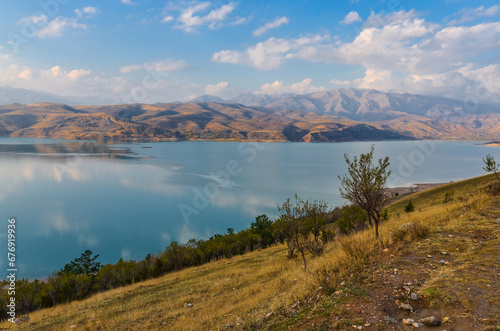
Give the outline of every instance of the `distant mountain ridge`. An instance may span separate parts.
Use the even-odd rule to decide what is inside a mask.
[[[5,87],[0,87],[0,105],[9,105],[14,103],[23,104],[30,104],[42,102],[58,103],[70,105],[87,104],[97,104],[110,103],[111,101],[103,98],[95,97],[83,97],[69,96],[65,97],[45,92],[41,92],[19,88]]]
[[[228,101],[239,103],[251,107],[255,106],[276,109],[290,109],[332,115],[359,121],[371,122],[389,120],[409,115],[423,116],[428,118],[449,121],[458,120],[470,115],[493,113],[500,113],[500,105],[493,105],[480,103],[476,105],[471,105],[465,102],[444,97],[417,95],[405,93],[391,92],[382,92],[371,89],[343,88],[306,94],[267,95],[263,94],[245,93]]]

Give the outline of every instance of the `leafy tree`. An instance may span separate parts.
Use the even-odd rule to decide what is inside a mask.
[[[92,258],[92,250],[86,250],[80,257],[75,259],[69,263],[66,264],[61,271],[61,273],[71,273],[76,275],[83,274],[91,275],[95,275],[101,266],[99,262],[96,262],[96,260],[99,256],[99,253]]]
[[[415,210],[414,207],[413,202],[412,204],[411,198],[408,203],[404,208],[404,211],[408,213],[413,212]]]
[[[348,173],[339,178],[341,182],[340,193],[343,198],[360,207],[367,213],[369,224],[374,223],[376,236],[378,239],[378,227],[381,217],[381,212],[385,204],[385,190],[387,180],[391,173],[388,169],[390,163],[388,157],[378,160],[378,165],[373,164],[374,145],[372,145],[370,153],[365,154],[361,154],[359,158],[355,156],[351,162],[347,154],[344,154],[345,160],[348,166]]]
[[[267,247],[274,243],[274,239],[272,230],[273,222],[265,215],[257,216],[254,222],[252,222],[250,228],[253,233],[260,235],[261,239],[261,243],[263,248]]]
[[[278,233],[278,236],[282,238],[287,245],[289,250],[289,257],[295,257],[295,252],[298,251],[303,259],[304,267],[307,271],[307,264],[305,256],[306,251],[309,250],[315,254],[320,254],[323,250],[329,238],[329,232],[325,227],[326,207],[326,203],[317,201],[309,202],[309,200],[303,201],[299,199],[295,194],[295,203],[290,202],[289,197],[283,205],[278,205],[278,210],[281,215],[275,222],[275,228]]]
[[[340,218],[336,221],[340,232],[344,234],[348,234],[357,228],[364,227],[366,223],[367,215],[365,211],[360,207],[354,204],[350,204],[342,208],[340,212],[341,214]]]
[[[485,162],[485,166],[482,168],[487,172],[488,172],[494,173],[495,176],[498,181],[500,182],[500,177],[498,173],[500,165],[497,165],[495,160],[494,157],[489,154],[484,158],[483,159],[484,164]]]

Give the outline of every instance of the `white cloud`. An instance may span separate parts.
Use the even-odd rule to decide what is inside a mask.
[[[466,8],[462,9],[453,16],[458,16],[458,18],[453,20],[448,23],[450,25],[454,25],[463,23],[473,21],[479,18],[486,17],[490,17],[495,16],[500,14],[500,5],[495,5],[488,8],[482,6],[475,8]]]
[[[359,14],[355,11],[350,11],[340,23],[346,25],[352,24],[356,22],[361,22],[362,20]]]
[[[175,27],[181,29],[188,33],[196,31],[196,28],[206,25],[212,29],[216,29],[222,27],[229,14],[236,8],[236,4],[234,3],[225,4],[218,8],[213,9],[205,15],[199,16],[194,14],[203,13],[210,9],[214,5],[210,2],[200,2],[190,5],[181,11],[180,15],[177,20],[181,23]]]
[[[165,23],[170,22],[174,20],[173,16],[166,16],[162,19],[162,23]]]
[[[485,22],[469,26],[443,26],[421,18],[419,13],[412,10],[383,14],[371,14],[356,37],[351,42],[319,35],[301,37],[296,39],[272,38],[248,47],[244,50],[224,50],[213,54],[212,61],[247,65],[264,70],[279,69],[283,62],[292,59],[300,59],[311,62],[336,63],[346,63],[363,67],[365,72],[363,76],[351,83],[355,86],[385,90],[403,90],[413,93],[440,95],[456,98],[462,98],[475,93],[474,90],[486,85],[480,74],[488,74],[491,88],[491,100],[500,99],[500,92],[493,81],[500,79],[499,66],[479,65],[473,62],[479,56],[493,58],[500,47],[500,22]],[[265,84],[262,88],[270,91],[287,89],[284,83],[278,81],[271,84]],[[494,7],[480,10],[490,15],[497,11]],[[347,86],[349,82],[345,81],[331,80],[333,84]],[[461,63],[472,63],[474,70],[465,68]]]
[[[214,85],[210,84],[205,88],[205,94],[210,95],[218,95],[226,89],[228,85],[228,82],[224,81],[225,82],[220,82]]]
[[[274,21],[267,23],[263,26],[255,30],[253,33],[254,36],[259,36],[263,34],[272,29],[275,29],[285,24],[285,25],[289,23],[289,19],[286,17],[280,17],[282,18],[277,17]]]
[[[288,94],[286,93],[305,94],[310,93],[327,90],[323,86],[317,87],[310,84],[314,81],[310,78],[307,78],[302,81],[288,85],[284,84],[282,81],[276,81],[272,83],[267,83],[262,85],[259,91],[255,92],[255,93],[272,95],[277,94]]]
[[[283,61],[286,59],[299,58],[303,58],[311,47],[313,48],[317,45],[329,39],[329,36],[313,35],[315,36],[302,37],[295,39],[281,39],[271,38],[252,47],[250,47],[244,52],[225,50],[213,54],[212,60],[218,62],[243,64],[255,67],[264,70],[269,70],[278,69]]]
[[[77,16],[77,17],[81,17],[85,15],[85,14],[89,17],[94,15],[100,12],[97,7],[92,7],[88,6],[90,7],[85,7],[81,9],[77,9],[74,11]]]
[[[142,70],[148,70],[156,72],[169,72],[180,71],[185,70],[189,68],[188,64],[183,60],[178,60],[169,58],[161,61],[157,61],[136,65],[131,65],[120,68],[120,73],[129,73]]]
[[[73,18],[58,17],[51,21],[44,27],[38,31],[37,36],[40,38],[55,37],[59,37],[63,35],[64,31],[68,29],[83,30],[87,30],[88,26],[84,24],[77,22],[77,19]]]
[[[133,5],[136,3],[134,3],[130,0],[121,0],[122,3],[128,5]]]
[[[352,83],[351,82],[347,80],[343,81],[338,80],[334,78],[328,82],[338,86],[348,86]]]

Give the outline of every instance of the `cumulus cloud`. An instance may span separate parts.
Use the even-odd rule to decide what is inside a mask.
[[[352,83],[351,82],[347,80],[343,81],[335,79],[334,77],[333,79],[328,82],[338,86],[348,86]]]
[[[278,69],[283,61],[287,59],[308,57],[312,58],[308,52],[313,49],[317,50],[317,46],[330,37],[328,36],[314,35],[312,36],[302,37],[295,39],[283,39],[271,38],[252,47],[250,47],[244,52],[229,50],[223,50],[212,55],[212,60],[216,62],[243,64],[255,67],[264,70],[269,70]]]
[[[207,1],[208,2],[198,2],[190,5],[186,8],[182,9],[178,18],[176,19],[181,23],[175,26],[176,28],[181,29],[188,33],[197,31],[196,29],[205,25],[212,29],[216,29],[222,27],[229,14],[236,8],[236,4],[234,3],[225,4],[217,8],[211,9],[215,6],[212,3]]]
[[[254,36],[259,36],[263,34],[272,29],[275,29],[281,26],[281,25],[285,25],[289,23],[289,19],[286,17],[277,17],[274,21],[267,23],[263,26],[255,30],[253,33]]]
[[[179,60],[170,58],[164,60],[145,63],[137,65],[130,65],[120,68],[120,73],[129,73],[142,70],[147,70],[157,72],[172,72],[185,70],[189,68],[188,64],[183,60]]]
[[[205,94],[210,95],[218,95],[226,89],[228,85],[228,82],[224,81],[225,82],[220,82],[214,85],[210,84],[205,88]]]
[[[311,85],[313,80],[311,78],[307,78],[302,81],[295,83],[289,85],[285,84],[281,81],[276,81],[272,83],[267,83],[262,85],[259,91],[254,93],[271,95],[278,94],[288,94],[286,93],[305,94],[310,93],[327,90],[326,88],[321,86],[319,87]]]
[[[136,3],[134,3],[130,0],[121,0],[122,3],[128,5],[133,5]]]
[[[304,36],[296,39],[280,38],[272,38],[241,50],[223,50],[213,54],[212,61],[246,65],[265,70],[278,70],[284,62],[291,59],[300,59],[311,62],[336,63],[352,64],[364,68],[364,76],[352,82],[355,86],[385,90],[404,90],[414,93],[440,94],[455,98],[464,98],[464,93],[468,94],[486,84],[479,78],[479,73],[489,73],[490,77],[497,77],[498,66],[478,65],[473,62],[478,56],[493,55],[499,50],[500,30],[500,22],[484,22],[474,25],[445,26],[424,20],[415,10],[403,11],[386,14],[371,14],[364,24],[361,30],[353,40],[345,41],[325,35]],[[284,84],[279,81],[267,85],[263,88],[270,90],[283,88]],[[463,68],[462,63],[472,63],[475,70]],[[483,8],[480,12],[494,13],[497,9]],[[348,85],[348,83],[334,80],[330,82],[339,85]],[[497,94],[496,98],[500,100],[500,90],[490,89]]]
[[[356,22],[361,22],[362,20],[359,14],[355,11],[350,11],[340,23],[346,25],[352,24]]]

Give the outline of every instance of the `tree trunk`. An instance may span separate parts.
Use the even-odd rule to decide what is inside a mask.
[[[307,270],[307,267],[305,255],[303,249],[300,250],[302,256],[304,265],[304,269]]]

